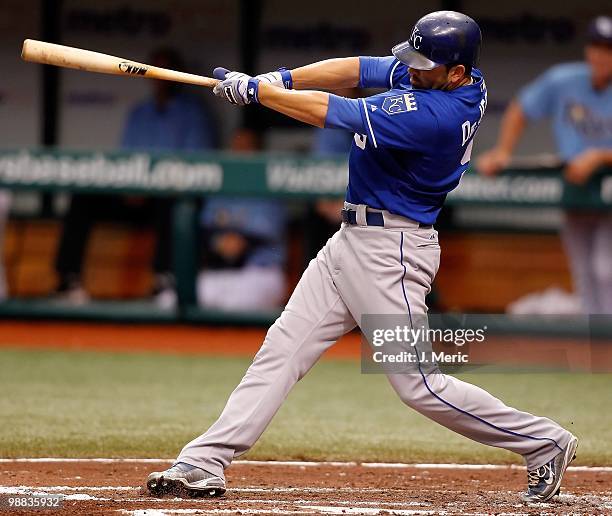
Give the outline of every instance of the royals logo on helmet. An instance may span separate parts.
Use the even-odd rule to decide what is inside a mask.
[[[423,38],[421,34],[419,32],[417,27],[415,26],[409,39],[410,43],[415,50],[419,50]]]

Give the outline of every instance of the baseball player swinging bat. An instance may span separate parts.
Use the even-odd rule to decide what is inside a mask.
[[[215,87],[219,81],[211,78],[153,66],[118,57],[92,51],[30,39],[26,39],[23,44],[21,58],[27,61],[92,72],[165,80],[185,83],[208,87]]]
[[[309,264],[282,313],[269,330],[258,354],[215,423],[183,448],[171,468],[149,474],[146,487],[153,495],[220,496],[226,492],[225,471],[235,458],[247,452],[260,437],[294,386],[339,338],[359,325],[372,348],[377,346],[367,328],[368,316],[386,314],[399,317],[408,330],[427,330],[427,296],[440,264],[440,246],[434,225],[448,193],[457,187],[470,162],[473,141],[487,107],[487,89],[482,71],[477,68],[482,36],[476,21],[460,12],[440,11],[423,16],[415,25],[408,39],[393,46],[389,56],[356,56],[326,60],[289,70],[282,69],[253,77],[243,73],[218,67],[212,74],[221,80],[212,93],[235,105],[257,104],[314,126],[350,131],[355,137],[349,156],[349,178],[342,218],[343,224]],[[483,444],[503,448],[523,456],[527,467],[527,489],[521,497],[524,502],[545,502],[558,494],[563,476],[576,451],[578,439],[555,421],[515,409],[479,387],[443,373],[434,361],[424,362],[420,353],[432,344],[418,338],[407,344],[414,356],[398,368],[382,367],[391,386],[406,405],[447,428]],[[384,93],[352,100],[322,91],[356,86],[384,88]],[[394,359],[397,347],[385,355]]]
[[[470,161],[473,141],[487,107],[487,89],[482,72],[477,68],[482,36],[477,21],[461,13],[441,10],[422,17],[413,28],[409,39],[392,47],[390,56],[357,56],[327,60],[291,70],[283,69],[253,77],[244,73],[218,68],[212,74],[222,80],[215,86],[211,78],[195,84],[214,85],[213,93],[235,105],[258,104],[311,125],[354,132],[354,143],[349,154],[349,180],[341,227],[309,264],[283,312],[270,329],[259,352],[216,422],[204,433],[185,445],[171,468],[149,474],[146,487],[153,495],[220,496],[226,492],[224,469],[255,444],[292,389],[336,340],[362,323],[363,316],[377,314],[400,316],[409,329],[427,329],[427,297],[440,263],[440,246],[434,225],[448,193],[456,188]],[[545,502],[559,493],[563,476],[576,451],[578,438],[554,421],[512,408],[481,388],[441,372],[434,361],[427,364],[418,357],[428,342],[410,342],[417,352],[414,368],[384,369],[393,388],[405,404],[434,421],[477,442],[509,450],[523,456],[527,467],[527,489],[522,498],[524,502]],[[95,71],[151,76],[152,67],[77,49],[66,49],[81,55],[69,54],[65,59],[39,54],[39,61]],[[357,86],[387,89],[382,94],[351,100],[319,90]]]

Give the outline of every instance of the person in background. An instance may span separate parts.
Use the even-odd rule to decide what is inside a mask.
[[[119,219],[153,226],[157,238],[153,265],[154,279],[150,295],[161,308],[172,308],[176,303],[175,279],[172,272],[171,239],[171,220],[174,201],[170,198],[96,195],[76,195],[72,197],[70,208],[65,218],[56,263],[56,269],[59,279],[56,296],[78,305],[89,301],[89,295],[83,287],[81,275],[84,253],[92,225],[98,219]],[[133,108],[128,116],[121,140],[121,147],[126,150],[141,151],[193,151],[214,148],[216,137],[209,118],[198,98],[182,91],[178,84],[168,81],[152,81],[153,95]],[[150,62],[155,66],[181,70],[183,61],[175,50],[168,48],[159,48],[150,56]]]
[[[279,308],[285,299],[286,291],[286,279],[285,268],[287,256],[286,231],[287,227],[287,211],[284,203],[274,199],[216,196],[205,199],[200,216],[202,231],[202,268],[197,279],[196,292],[199,305],[203,307],[231,311],[253,311]],[[235,153],[245,152],[250,153],[260,150],[262,143],[260,134],[248,128],[240,128],[234,134],[229,148]]]
[[[286,292],[285,270],[286,254],[285,234],[286,226],[286,212],[283,204],[272,200],[249,198],[232,198],[215,196],[205,201],[200,220],[203,230],[203,270],[199,273],[197,281],[197,298],[200,306],[231,311],[246,311],[278,308],[282,305]]]
[[[600,16],[590,22],[585,50],[586,62],[566,63],[554,66],[522,90],[505,111],[496,147],[481,155],[477,162],[477,169],[484,175],[493,176],[508,166],[512,153],[526,126],[530,121],[546,117],[552,120],[558,153],[566,163],[564,174],[565,180],[576,185],[584,185],[601,166],[612,166],[612,17]],[[575,287],[581,299],[584,312],[591,314],[612,314],[612,214],[610,210],[590,211],[565,210],[562,237],[569,260]]]

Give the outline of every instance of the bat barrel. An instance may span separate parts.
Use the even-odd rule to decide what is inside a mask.
[[[21,56],[23,60],[33,62],[87,71],[119,75],[124,75],[174,81],[209,87],[213,87],[219,82],[215,79],[201,76],[152,66],[122,58],[78,48],[70,47],[26,38],[23,43]]]

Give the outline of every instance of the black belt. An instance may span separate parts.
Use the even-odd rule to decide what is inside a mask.
[[[384,227],[384,220],[383,213],[377,212],[366,211],[366,225],[371,226],[377,226]],[[355,225],[357,224],[357,213],[355,210],[345,209],[341,210],[342,221],[348,224]],[[427,224],[419,223],[419,228],[432,228],[432,226]]]
[[[384,221],[383,214],[379,212],[366,212],[366,224],[369,226],[379,226],[384,227]],[[342,221],[348,224],[355,225],[357,224],[357,212],[353,210],[345,209],[341,210]]]

